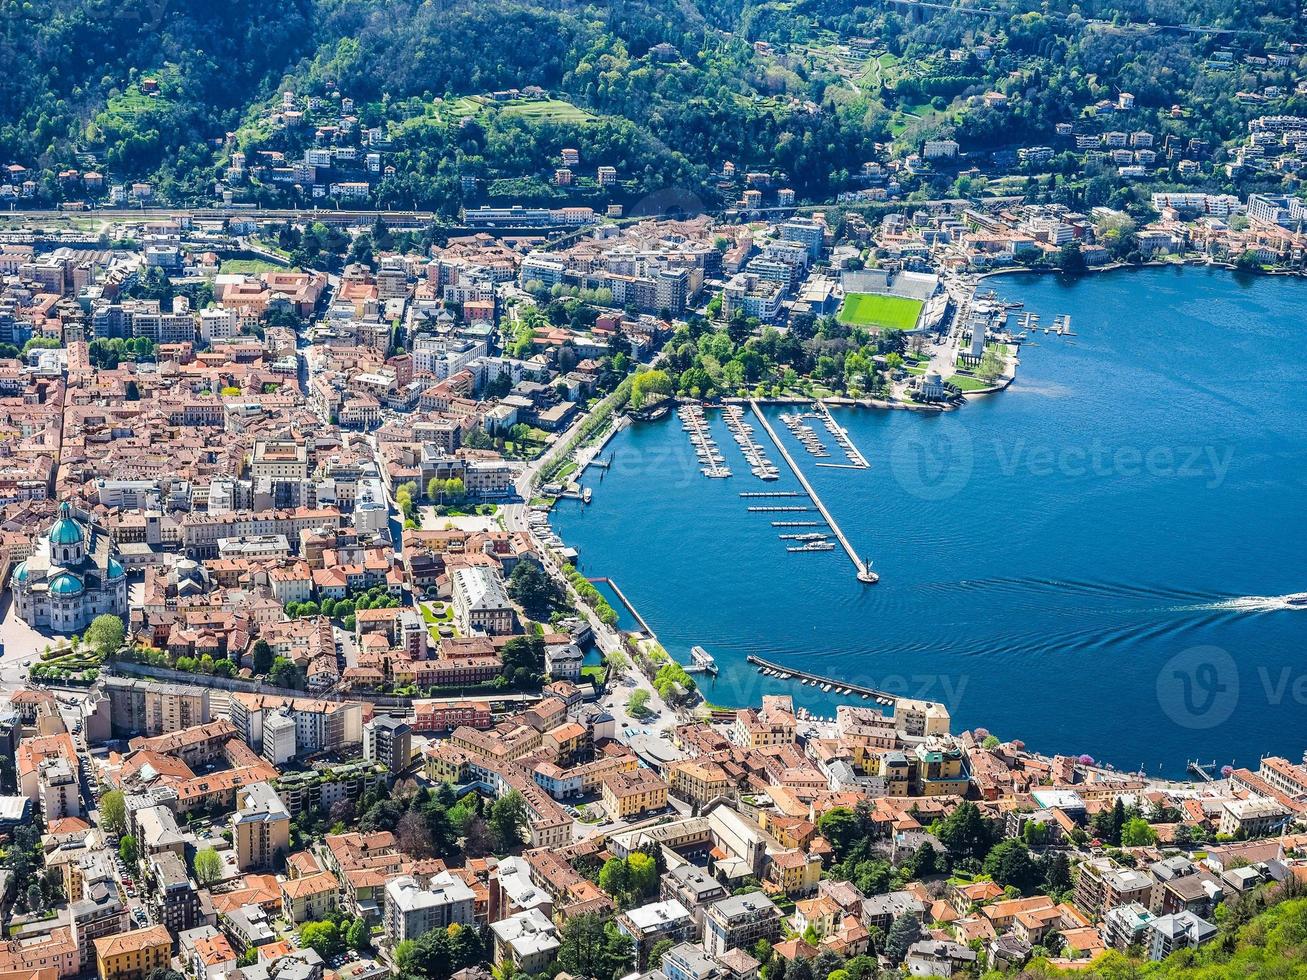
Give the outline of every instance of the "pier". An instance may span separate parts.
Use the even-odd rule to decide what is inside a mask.
[[[805,495],[798,491],[754,491],[750,492],[742,492],[738,495],[742,498],[798,498]]]
[[[770,525],[774,528],[812,528],[825,526],[824,521],[772,521]]]
[[[604,584],[609,588],[640,626],[643,633],[652,639],[656,639],[656,635],[652,629],[639,612],[611,578],[602,577],[588,579],[593,584]]]
[[[811,510],[812,508],[806,506],[795,505],[791,506],[751,506],[747,508],[748,512],[754,513],[801,512],[806,512]]]
[[[774,676],[782,680],[796,680],[811,686],[817,686],[830,693],[858,695],[865,700],[872,700],[884,707],[894,708],[898,699],[895,695],[872,688],[827,677],[799,669],[789,668],[753,655],[747,655],[746,661],[755,666],[765,675]]]
[[[1217,778],[1215,773],[1219,772],[1217,764],[1214,760],[1206,764],[1202,764],[1197,760],[1192,760],[1187,762],[1187,770],[1205,782],[1214,782]]]
[[[756,401],[751,399],[749,403],[753,412],[806,493],[831,530],[836,539],[846,552],[855,567],[858,580],[868,584],[873,584],[879,580],[879,576],[860,558],[835,520],[774,431],[759,407]]]

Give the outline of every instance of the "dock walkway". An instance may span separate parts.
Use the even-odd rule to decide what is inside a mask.
[[[895,695],[872,688],[823,676],[799,669],[792,668],[752,655],[747,655],[746,661],[764,671],[778,676],[782,679],[790,679],[818,686],[828,685],[833,692],[860,695],[866,699],[875,700],[880,706],[893,708],[899,699]]]
[[[749,403],[753,412],[804,490],[817,510],[829,526],[831,531],[854,565],[859,580],[870,584],[878,581],[878,577],[858,555],[836,521],[776,434],[755,400],[750,399]]]

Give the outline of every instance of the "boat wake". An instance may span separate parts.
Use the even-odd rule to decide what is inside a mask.
[[[1281,596],[1248,596],[1225,599],[1189,608],[1213,610],[1224,610],[1240,612],[1267,612],[1291,610],[1307,611],[1307,594],[1298,593]]]

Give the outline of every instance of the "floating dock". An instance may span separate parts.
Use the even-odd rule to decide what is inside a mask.
[[[782,458],[790,468],[817,510],[829,526],[833,535],[846,552],[855,567],[858,580],[867,584],[875,584],[880,578],[858,555],[821,499],[795,462],[768,422],[756,401],[751,399],[749,403],[753,412],[779,452]]]
[[[850,466],[861,469],[869,468],[869,463],[853,443],[846,430],[838,424],[823,401],[819,398],[815,403],[816,410],[827,429],[848,458]]]
[[[747,508],[747,512],[756,513],[798,512],[807,512],[813,510],[809,506],[793,505],[791,506],[751,506]]]

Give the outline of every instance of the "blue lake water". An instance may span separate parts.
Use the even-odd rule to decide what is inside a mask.
[[[702,644],[723,668],[705,692],[717,704],[754,704],[763,693],[791,692],[798,703],[828,715],[840,700],[813,688],[761,678],[743,659],[751,653],[827,675],[949,705],[956,730],[978,726],[1046,752],[1087,753],[1122,767],[1179,775],[1187,758],[1254,766],[1262,753],[1298,757],[1307,746],[1307,609],[1290,609],[1275,598],[1307,589],[1307,284],[1288,279],[1246,278],[1204,269],[1148,269],[1066,281],[1053,277],[1000,277],[987,283],[1051,323],[1054,314],[1070,313],[1075,338],[1038,335],[1022,349],[1018,381],[1007,391],[942,415],[853,409],[835,411],[871,464],[868,470],[820,468],[777,421],[772,424],[860,553],[873,559],[881,584],[861,586],[845,553],[788,554],[769,522],[784,515],[749,513],[741,491],[798,488],[790,473],[767,485],[753,478],[716,412],[709,415],[734,478],[704,479],[677,418],[631,427],[611,442],[613,468],[586,472],[594,503],[561,502],[552,521],[590,576],[611,576],[676,657]],[[841,456],[820,426],[834,462]]]

